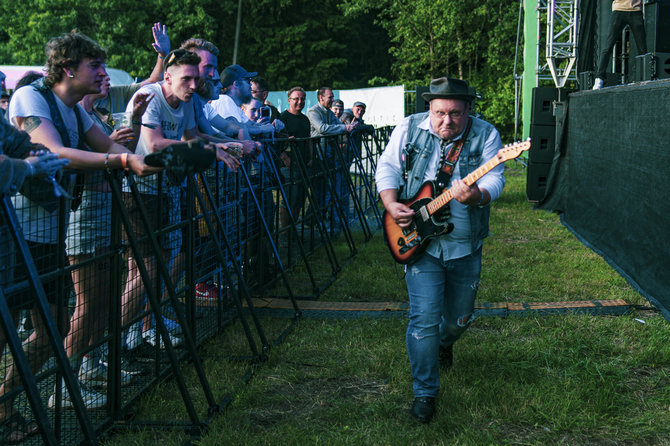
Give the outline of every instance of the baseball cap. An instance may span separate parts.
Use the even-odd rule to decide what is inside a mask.
[[[222,73],[222,84],[224,88],[229,86],[233,84],[236,80],[245,79],[250,79],[257,76],[258,72],[248,72],[242,67],[238,64],[234,64],[225,68]]]

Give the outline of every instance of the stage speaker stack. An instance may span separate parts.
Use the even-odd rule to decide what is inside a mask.
[[[544,198],[549,172],[553,161],[554,153],[556,126],[553,111],[553,104],[558,98],[558,89],[551,87],[535,87],[532,93],[532,101],[530,135],[532,145],[530,150],[527,174],[527,183],[526,192],[528,201],[538,201]]]
[[[670,0],[651,0],[646,2],[644,6],[645,22],[645,28],[648,53],[640,55],[635,54],[632,63],[631,81],[644,81],[670,78]],[[633,47],[637,53],[637,47],[633,46]]]
[[[653,53],[663,53],[670,54],[670,0],[650,0],[645,2],[644,6],[645,20],[645,28],[647,39],[647,50]]]
[[[670,53],[647,53],[647,54],[636,56],[635,59],[634,73],[632,81],[643,81],[670,78]]]

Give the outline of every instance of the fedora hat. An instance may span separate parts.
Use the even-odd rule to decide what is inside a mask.
[[[427,101],[438,98],[441,99],[460,99],[468,101],[472,101],[475,97],[465,81],[447,77],[443,77],[441,78],[433,79],[430,84],[429,91],[422,94],[423,99]]]

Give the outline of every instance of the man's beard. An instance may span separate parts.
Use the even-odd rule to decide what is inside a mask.
[[[249,102],[253,97],[251,93],[250,92],[248,93],[240,93],[244,95],[240,97],[240,98],[242,102],[241,103],[245,104]]]
[[[213,92],[213,85],[209,82],[205,80],[200,80],[197,87],[195,92],[202,98],[205,99],[209,100],[212,98]]]

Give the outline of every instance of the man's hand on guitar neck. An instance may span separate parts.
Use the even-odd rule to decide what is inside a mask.
[[[490,202],[490,196],[485,189],[479,189],[476,183],[469,187],[463,180],[453,180],[451,187],[454,199],[463,204],[471,206],[482,206]]]
[[[414,211],[408,206],[397,201],[397,190],[391,189],[380,191],[380,197],[385,206],[386,210],[400,228],[406,228],[410,225],[414,216]]]

